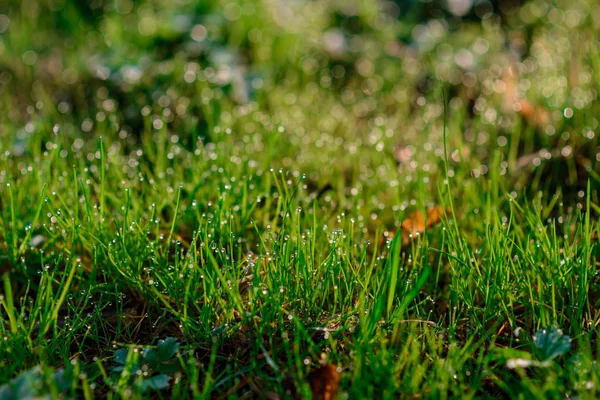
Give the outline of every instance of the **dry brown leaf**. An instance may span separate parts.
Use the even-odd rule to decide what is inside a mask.
[[[434,207],[432,207],[427,210],[426,227],[428,228],[433,226],[437,224],[442,221],[442,216],[444,216],[446,212],[442,207],[438,206]]]
[[[408,244],[412,238],[425,232],[425,229],[429,228],[437,224],[441,221],[441,217],[445,214],[445,210],[439,206],[428,208],[425,220],[419,210],[415,211],[404,220],[401,225],[403,244]]]
[[[265,399],[270,400],[281,400],[281,396],[280,396],[276,393],[272,391],[268,391],[263,394],[263,395]]]
[[[308,379],[311,389],[314,398],[320,400],[333,400],[337,398],[339,384],[341,379],[341,376],[336,365],[329,365],[323,366],[309,374]]]
[[[247,376],[244,380],[250,387],[254,393],[258,395],[262,398],[269,400],[281,400],[281,396],[276,393],[272,391],[264,391],[262,379],[258,378],[252,378]]]
[[[244,276],[240,282],[239,285],[239,289],[240,295],[244,295],[245,294],[249,291],[253,284],[254,275],[253,274],[249,274],[245,276]]]
[[[404,233],[411,235],[415,235],[424,231],[425,229],[425,223],[420,210],[417,210],[407,217],[401,224],[401,228]]]

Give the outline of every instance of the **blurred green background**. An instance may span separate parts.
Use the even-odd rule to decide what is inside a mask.
[[[285,125],[289,132],[323,130],[318,124],[328,124],[333,136],[352,141],[369,129],[368,122],[381,113],[396,143],[408,143],[441,115],[440,82],[448,89],[451,111],[457,114],[452,148],[463,149],[465,142],[480,143],[465,153],[484,161],[489,152],[485,145],[497,146],[496,137],[512,150],[507,161],[514,170],[519,158],[543,149],[577,155],[582,162],[557,167],[568,186],[579,187],[578,170],[595,169],[598,120],[594,117],[598,85],[597,35],[600,13],[595,1],[452,0],[448,1],[180,1],[5,1],[0,8],[0,76],[2,149],[24,153],[30,135],[49,135],[58,128],[63,138],[81,138],[76,147],[83,148],[94,135],[123,137],[122,146],[135,148],[148,124],[164,125],[180,138],[180,143],[190,148],[198,137],[209,140],[214,127],[228,125],[243,134],[246,124],[239,117],[257,110],[269,114],[274,125]],[[476,139],[483,128],[491,140]]]

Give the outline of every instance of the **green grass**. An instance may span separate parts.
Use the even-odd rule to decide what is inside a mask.
[[[493,5],[493,16],[474,11],[461,19],[426,3],[345,2],[200,1],[92,2],[8,2],[0,14],[0,399],[11,398],[7,390],[28,390],[54,398],[274,398],[269,396],[311,398],[310,373],[326,363],[341,367],[340,398],[598,398],[600,379],[597,363],[600,290],[597,265],[599,225],[598,93],[600,89],[597,5],[592,1],[528,1],[515,10]],[[448,211],[442,219],[408,241],[401,222],[434,205]],[[530,103],[539,120],[511,107]]]

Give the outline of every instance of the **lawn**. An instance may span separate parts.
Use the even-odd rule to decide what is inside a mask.
[[[599,336],[600,143],[598,139],[600,111],[600,8],[595,0],[395,0],[193,0],[9,0],[0,5],[0,395],[0,400],[33,398],[380,399],[462,398],[593,399],[600,397]]]

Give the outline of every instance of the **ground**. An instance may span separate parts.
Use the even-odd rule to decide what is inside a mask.
[[[600,173],[598,118],[600,8],[594,0],[468,1],[327,1],[227,0],[195,1],[22,0],[0,5],[0,399],[46,398],[482,398],[598,398],[600,378],[597,362],[600,291],[597,262]]]

